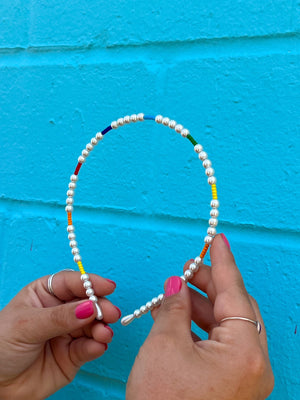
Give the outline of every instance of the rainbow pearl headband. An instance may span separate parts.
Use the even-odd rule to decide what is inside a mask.
[[[212,199],[210,203],[211,209],[210,213],[209,226],[207,230],[207,234],[204,239],[204,246],[199,256],[197,256],[181,278],[188,282],[198,270],[216,233],[216,227],[218,223],[219,210],[218,212],[219,203],[217,193],[215,173],[207,154],[203,149],[202,145],[197,143],[188,130],[174,120],[159,115],[153,116],[140,113],[124,117],[112,122],[109,126],[102,131],[97,133],[85,147],[78,159],[78,163],[73,174],[71,175],[67,193],[66,205],[65,209],[68,217],[68,225],[67,229],[69,242],[74,261],[77,265],[81,273],[81,279],[88,298],[94,302],[97,312],[97,320],[103,319],[102,311],[98,303],[98,298],[95,296],[91,281],[83,266],[82,260],[75,234],[75,229],[72,218],[75,191],[79,172],[90,153],[109,131],[127,124],[149,120],[163,125],[172,129],[191,142],[198,157],[202,162],[208,182],[211,187],[212,193]],[[121,321],[122,325],[127,325],[135,319],[140,317],[161,304],[165,295],[161,294],[134,311],[132,314],[123,317]]]

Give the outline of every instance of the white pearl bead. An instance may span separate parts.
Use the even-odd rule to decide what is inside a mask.
[[[147,309],[145,305],[144,305],[140,307],[140,310],[141,314],[146,314],[148,310]]]
[[[129,124],[130,122],[130,116],[126,115],[128,116],[126,116],[123,118],[124,122],[124,124]]]
[[[78,162],[82,164],[85,162],[86,158],[82,156],[79,156],[78,158]]]
[[[67,193],[68,198],[69,197],[73,197],[75,193],[74,190],[68,190]]]
[[[124,125],[124,121],[123,118],[119,118],[117,121],[117,125],[119,126],[123,126]]]
[[[139,309],[136,309],[133,314],[135,317],[136,318],[140,318],[141,317],[141,313]]]
[[[96,138],[92,138],[91,141],[91,145],[92,143],[93,147],[97,145],[98,142]]]
[[[74,199],[72,197],[68,197],[66,200],[66,204],[72,205],[74,203]]]
[[[172,129],[174,129],[175,128],[177,123],[176,122],[175,120],[170,120],[168,124],[168,126]]]
[[[68,213],[74,212],[73,211],[73,206],[72,205],[68,205],[65,207],[65,211]]]
[[[162,121],[162,124],[166,126],[168,126],[170,119],[168,117],[164,117]]]
[[[111,125],[112,129],[117,129],[118,127],[117,121],[112,121]]]
[[[172,119],[170,120],[168,126],[169,124],[169,128],[174,129],[177,123],[178,122],[174,121],[174,119]]]
[[[198,156],[201,161],[204,161],[208,156],[206,152],[205,151],[201,151],[199,154],[199,156]]]
[[[88,157],[89,153],[85,148],[83,151],[82,149],[82,155],[84,158]]]
[[[210,177],[211,176],[213,176],[215,171],[213,170],[215,169],[208,167],[210,168],[205,169],[205,174]]]
[[[219,206],[219,201],[214,199],[212,201],[211,199],[210,206],[213,208],[218,208]]]
[[[181,135],[182,137],[186,138],[190,133],[188,129],[184,128],[183,130],[182,128]]]
[[[178,123],[175,127],[175,131],[178,133],[181,133],[183,129],[183,125],[179,124]]]
[[[206,244],[210,244],[212,242],[213,238],[210,236],[205,236],[204,241]]]
[[[91,281],[87,280],[85,281],[84,281],[83,286],[86,290],[87,289],[92,287],[92,285]]]
[[[160,304],[162,302],[164,298],[164,294],[159,294],[157,297],[157,298]]]
[[[80,278],[82,281],[85,281],[89,280],[89,275],[87,274],[82,274]]]
[[[94,146],[90,143],[89,142],[86,146],[86,150],[90,152],[91,151],[93,150]]]
[[[144,119],[144,114],[142,113],[138,113],[137,116],[138,121],[143,121]]]
[[[214,218],[217,218],[219,215],[219,210],[215,208],[210,211],[210,216]]]
[[[153,306],[151,302],[147,302],[146,304],[146,308],[149,310],[152,310],[153,308]]]
[[[210,160],[209,159],[205,159],[203,162],[203,167],[206,168],[212,167],[211,166],[212,164]]]
[[[69,242],[69,246],[72,248],[77,247],[78,244],[76,240],[72,240]]]
[[[134,318],[134,314],[130,314],[126,316],[121,319],[121,323],[123,326],[127,326],[128,325],[132,322]]]
[[[75,233],[72,232],[68,234],[68,238],[71,242],[71,240],[75,240],[76,236]]]
[[[198,267],[200,265],[202,260],[201,259],[198,255],[194,260],[194,262]]]
[[[158,123],[162,123],[163,117],[162,115],[158,115],[155,117],[155,121]]]
[[[91,295],[90,297],[89,295],[89,300],[94,302],[95,304],[98,300],[97,296],[93,295]]]
[[[74,190],[76,187],[76,183],[74,182],[70,182],[68,185],[69,189]]]
[[[134,123],[137,121],[137,115],[136,114],[132,114],[130,117],[130,121]]]
[[[103,138],[103,134],[100,132],[98,132],[95,137],[96,137],[97,141],[101,141]]]
[[[73,225],[68,225],[67,230],[67,232],[71,233],[75,231],[75,226]]]
[[[199,154],[203,149],[203,146],[200,144],[196,144],[194,147],[194,151]]]
[[[216,229],[213,227],[209,227],[207,230],[207,233],[209,236],[213,236],[212,237],[216,235]]]
[[[157,306],[158,305],[158,301],[157,297],[154,297],[151,302],[152,302],[153,306]]]
[[[213,218],[209,219],[209,225],[212,227],[216,227],[218,224],[218,220],[216,218]]]
[[[183,281],[187,282],[187,280],[185,276],[183,275],[180,276],[180,277]]]
[[[188,269],[188,271],[187,269],[184,273],[185,279],[189,280],[190,279],[193,277],[193,273],[192,271]]]
[[[74,247],[74,249],[73,247],[71,251],[74,256],[77,254],[79,254],[79,249],[76,247]]]
[[[210,176],[208,179],[208,183],[211,185],[216,184],[217,180],[215,176]]]
[[[86,295],[89,297],[94,295],[94,291],[91,287],[86,290]]]
[[[95,303],[95,306],[97,314],[96,319],[98,320],[102,320],[103,318],[103,314],[101,309],[99,305],[97,304],[99,303]]]
[[[73,182],[77,182],[78,180],[78,175],[72,174],[70,178],[70,181]]]
[[[82,257],[78,254],[76,255],[75,255],[73,259],[74,261],[74,262],[78,263],[76,262],[82,261]]]
[[[194,263],[191,263],[189,266],[189,270],[193,272],[194,273],[198,271],[199,267],[199,266]]]

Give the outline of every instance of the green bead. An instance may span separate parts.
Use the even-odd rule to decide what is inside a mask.
[[[198,144],[194,138],[189,134],[188,133],[187,137],[194,146],[197,144]]]

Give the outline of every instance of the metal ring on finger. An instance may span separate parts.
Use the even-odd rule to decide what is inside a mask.
[[[249,318],[233,316],[234,317],[230,317],[224,318],[218,323],[220,324],[228,320],[239,320],[251,323],[256,326],[256,327],[258,334],[260,334],[262,329],[261,323],[259,321],[250,319]]]
[[[62,270],[61,270],[51,275],[48,279],[47,288],[48,286],[48,292],[52,295],[56,297],[56,296],[53,290],[52,283],[54,276],[60,272],[67,271],[75,271],[72,269],[64,269]]]

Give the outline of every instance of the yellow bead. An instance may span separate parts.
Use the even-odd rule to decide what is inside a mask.
[[[80,260],[77,264],[79,269],[81,273],[81,274],[85,274],[85,270],[84,269],[81,261]]]
[[[218,198],[217,193],[217,189],[215,184],[214,183],[211,187],[212,191],[212,196],[213,200],[217,200]]]

